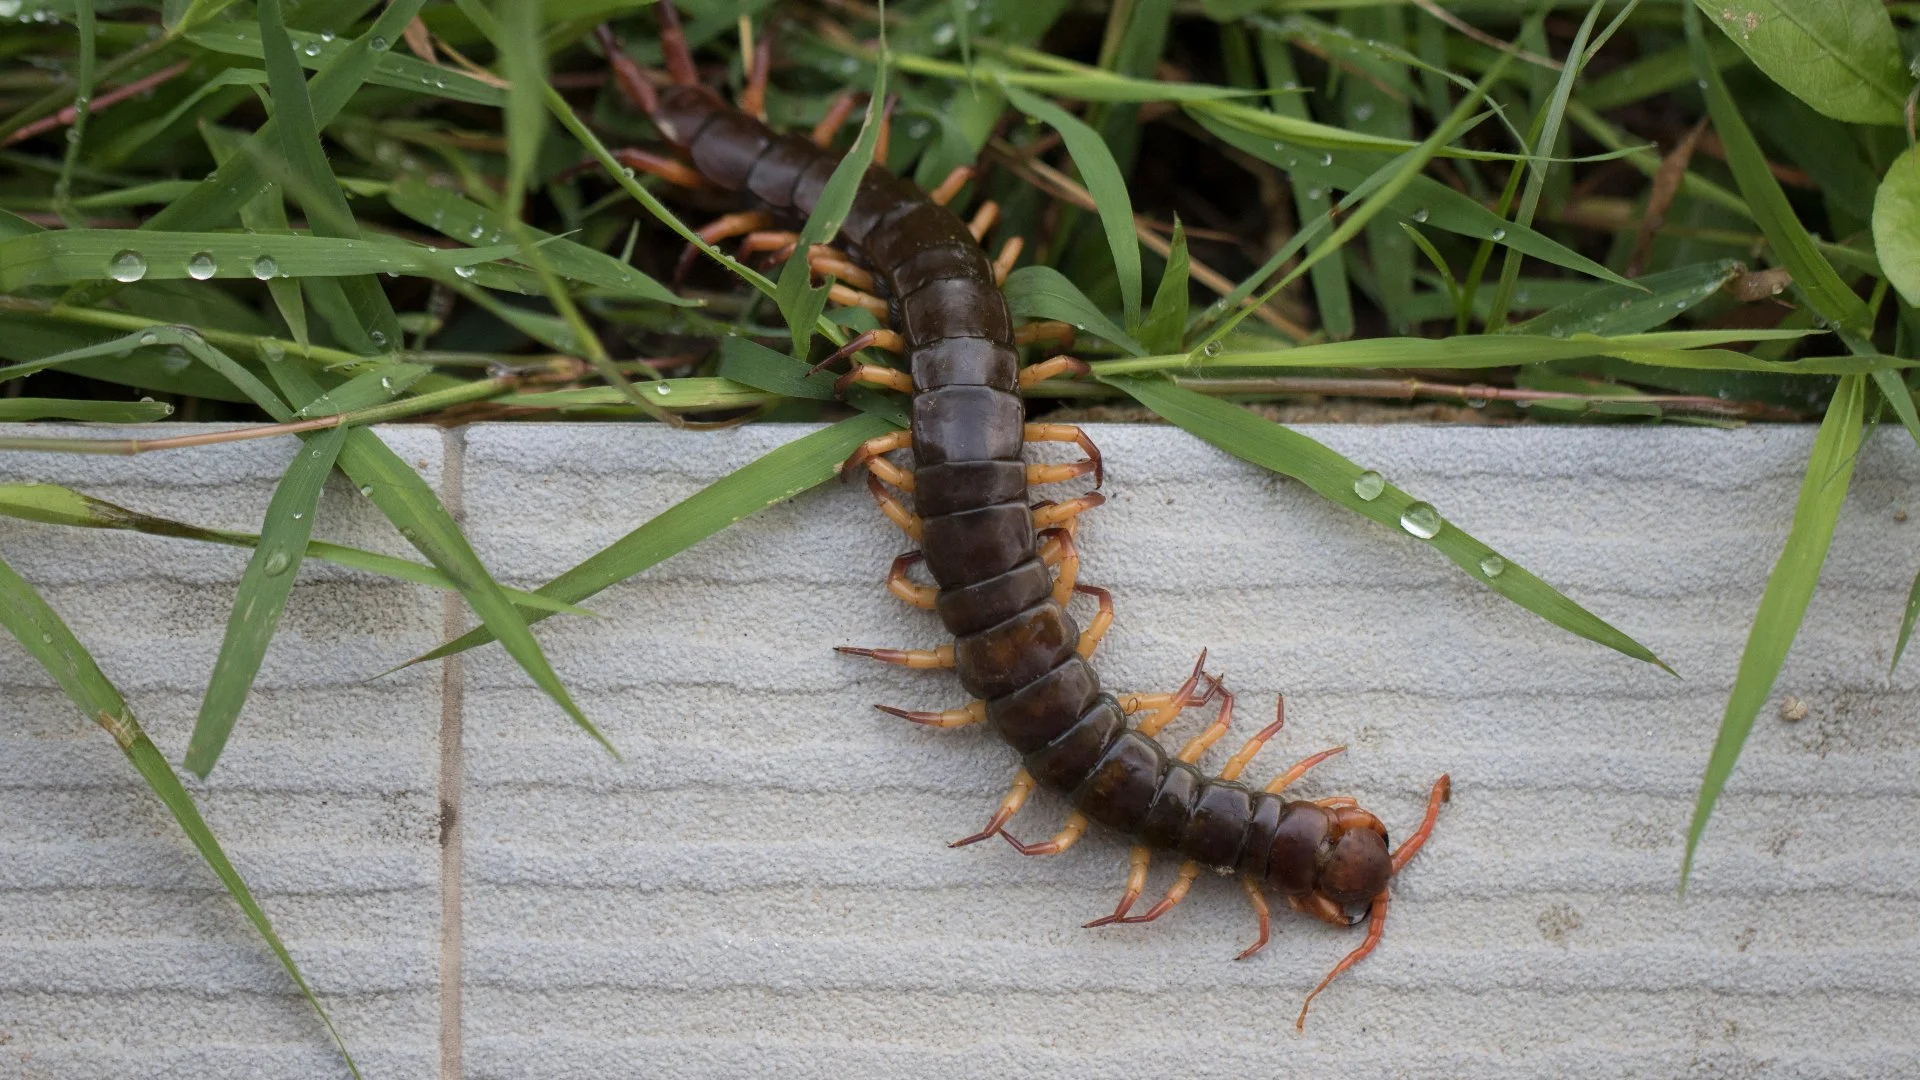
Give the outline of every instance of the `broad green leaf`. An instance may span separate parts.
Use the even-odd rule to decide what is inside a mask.
[[[1160,376],[1120,376],[1100,379],[1122,390],[1165,419],[1234,456],[1298,480],[1332,502],[1390,528],[1423,538],[1475,580],[1520,606],[1577,635],[1670,671],[1650,650],[1558,592],[1553,587],[1446,520],[1430,505],[1419,501],[1379,476],[1310,438],[1231,403],[1201,395]]]
[[[243,573],[225,633],[185,756],[184,765],[203,779],[209,774],[231,734],[279,621],[310,538],[322,489],[349,430],[335,427],[305,439],[272,496],[255,552]]]
[[[1905,101],[1913,81],[1908,77],[1900,43],[1883,0],[1697,0],[1696,6],[1768,76],[1821,113],[1840,121],[1889,125],[1901,123]]]
[[[1794,286],[1825,319],[1841,328],[1858,333],[1870,333],[1870,319],[1865,303],[1848,287],[1817,248],[1771,172],[1769,164],[1708,56],[1699,12],[1693,7],[1685,8],[1685,20],[1690,46],[1715,128],[1725,149],[1727,162],[1758,225],[1766,235],[1778,260],[1793,274]]]
[[[1146,350],[1110,319],[1067,278],[1050,266],[1033,265],[1013,270],[1002,288],[1009,306],[1016,317],[1058,320],[1073,325],[1077,330],[1091,333],[1136,355],[1144,355]]]
[[[88,528],[113,529],[241,547],[256,547],[261,539],[255,534],[206,528],[137,512],[54,484],[38,483],[0,483],[0,515],[49,524]],[[330,542],[309,540],[304,556],[424,586],[448,590],[457,589],[453,580],[431,566]],[[554,613],[593,616],[595,612],[522,590],[506,590],[517,605]],[[597,388],[590,393],[607,393]]]
[[[1877,189],[1872,208],[1872,227],[1876,255],[1888,280],[1909,305],[1920,306],[1920,147],[1911,147],[1894,160]]]
[[[1124,176],[1099,134],[1056,104],[1008,84],[1004,88],[1010,103],[1022,112],[1053,127],[1061,136],[1080,173],[1083,182],[1097,206],[1112,254],[1126,325],[1133,326],[1140,320],[1142,273],[1138,241],[1134,229],[1133,211]]]
[[[897,429],[895,425],[880,417],[864,415],[853,417],[779,447],[685,499],[538,589],[541,595],[576,603],[631,577],[760,510],[787,499],[834,476],[840,464],[864,441]],[[409,662],[417,663],[463,652],[494,639],[488,627],[478,628]]]
[[[144,731],[123,698],[64,621],[4,560],[0,560],[0,624],[45,668],[83,715],[103,728],[173,816],[319,1016],[354,1077],[361,1075],[338,1032],[238,871],[233,866],[172,769]]]
[[[47,231],[0,241],[0,292],[28,286],[104,280],[259,279],[355,276],[379,272],[428,276],[450,275],[457,269],[515,255],[512,244],[466,249],[438,250],[391,239],[344,239],[305,235],[169,232],[76,229]]]
[[[1863,435],[1866,380],[1858,375],[1842,378],[1818,432],[1783,551],[1768,580],[1745,647],[1716,741],[1709,759],[1688,833],[1681,873],[1683,891],[1703,831],[1762,705],[1768,697],[1801,623],[1818,580],[1849,485]]]
[[[13,422],[48,419],[62,419],[85,422],[126,424],[149,423],[165,419],[174,411],[171,404],[149,400],[130,402],[36,398],[0,398],[0,422]]]

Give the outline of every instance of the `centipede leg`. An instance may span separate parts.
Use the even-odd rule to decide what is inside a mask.
[[[1024,239],[1016,236],[1007,240],[993,260],[993,266],[996,286],[1003,286],[1008,276],[1012,271],[1016,262],[1024,247]]]
[[[1242,877],[1241,883],[1255,911],[1259,926],[1258,938],[1255,942],[1236,956],[1235,960],[1244,960],[1256,954],[1268,944],[1270,936],[1271,915],[1267,901],[1258,883],[1252,878]]]
[[[1146,709],[1154,710],[1136,727],[1139,732],[1148,737],[1154,737],[1183,710],[1209,701],[1218,688],[1217,683],[1211,685],[1206,693],[1197,697],[1193,693],[1206,676],[1204,668],[1207,653],[1203,649],[1188,679],[1172,694],[1141,695],[1137,694],[1121,695],[1118,700],[1123,711],[1130,715]]]
[[[696,189],[705,186],[704,178],[692,167],[680,161],[636,148],[611,149],[610,153],[623,167],[653,175],[681,187]],[[589,159],[585,166],[596,164]]]
[[[855,385],[867,385],[909,394],[914,391],[914,382],[910,373],[900,369],[861,363],[854,366],[834,382],[835,395],[843,396]],[[888,480],[906,490],[911,490],[910,486]],[[878,461],[872,463],[877,471]]]
[[[954,167],[940,183],[928,193],[930,200],[936,205],[945,206],[954,199],[975,174],[975,170],[969,165],[959,165]]]
[[[985,827],[977,833],[950,843],[949,847],[955,848],[975,844],[1000,833],[1005,825],[1023,806],[1035,787],[1035,780],[1029,772],[1023,768],[1016,771],[1012,784]]]
[[[868,648],[844,646],[836,647],[835,651],[843,654],[860,656],[899,666],[922,670],[935,669],[951,669],[955,666],[954,647],[950,643],[930,650],[920,649]]]
[[[1094,928],[1118,922],[1124,918],[1143,892],[1151,857],[1151,849],[1141,845],[1135,845],[1129,851],[1130,866],[1128,878],[1120,900],[1111,914],[1082,924],[1084,928]]]
[[[827,245],[813,245],[809,251],[809,265],[814,274],[842,281],[857,289],[871,291],[875,285],[875,279],[869,271],[850,262],[843,253]]]
[[[1028,423],[1023,427],[1023,442],[1071,442],[1076,444],[1094,464],[1095,487],[1102,486],[1104,475],[1103,460],[1098,448],[1082,429],[1074,425],[1042,423]]]
[[[902,429],[866,441],[840,466],[839,474],[843,480],[850,478],[858,469],[881,456],[911,446],[910,430]]]
[[[1110,591],[1101,588],[1083,585],[1074,585],[1073,592],[1094,596],[1098,603],[1098,609],[1094,618],[1078,639],[1076,650],[1081,659],[1089,659],[1112,624],[1114,617],[1113,601]]]
[[[1053,528],[1041,533],[1044,540],[1040,555],[1044,564],[1058,567],[1051,596],[1053,602],[1064,607],[1069,601],[1074,590],[1080,561],[1071,530],[1066,528]]]
[[[744,87],[739,99],[739,109],[764,122],[767,117],[765,102],[770,69],[771,39],[770,35],[764,35],[751,50],[752,57]],[[742,15],[743,32],[750,25]]]
[[[738,255],[743,261],[755,254],[770,252],[780,254],[788,253],[798,242],[799,234],[795,232],[768,230],[749,233],[742,241],[738,249]]]
[[[1105,496],[1097,492],[1091,492],[1060,503],[1044,503],[1033,510],[1033,524],[1036,529],[1045,528],[1073,519],[1086,510],[1099,506],[1105,502]]]
[[[898,99],[893,95],[889,95],[883,105],[873,149],[873,162],[884,168],[888,159],[890,149],[891,121]]]
[[[612,69],[615,83],[632,104],[650,117],[658,110],[658,95],[638,65],[625,53],[612,29],[604,23],[596,28],[595,33],[600,42],[605,58]]]
[[[1000,835],[1021,854],[1028,856],[1044,856],[1062,853],[1072,847],[1085,833],[1089,820],[1084,814],[1077,812],[1070,814],[1062,828],[1051,839],[1035,844],[1025,844],[1001,828]]]
[[[1220,689],[1223,703],[1215,721],[1185,744],[1176,756],[1177,760],[1190,764],[1197,762],[1202,755],[1230,729],[1234,708],[1234,695],[1230,692]]]
[[[999,219],[1000,209],[996,202],[989,200],[981,204],[967,225],[976,242],[982,241],[985,235]]]
[[[699,80],[692,56],[676,11],[671,3],[656,4],[660,20],[660,43],[670,78],[675,84],[684,86],[695,85]]]
[[[909,510],[886,490],[878,476],[868,473],[868,489],[883,513],[917,543],[922,540],[922,524],[920,518]]]
[[[1018,377],[1019,386],[1023,390],[1037,384],[1066,374],[1085,375],[1090,373],[1091,368],[1086,362],[1070,356],[1061,355],[1037,364],[1029,365],[1020,371]]]
[[[856,98],[853,92],[847,91],[836,96],[823,117],[810,132],[810,139],[816,145],[823,148],[830,147],[836,135],[843,126],[855,107]]]
[[[887,320],[890,316],[890,308],[886,300],[843,284],[835,284],[830,287],[829,298],[833,303],[848,307],[859,307],[874,315],[876,319]]]
[[[1273,723],[1254,735],[1229,761],[1220,775],[1225,779],[1235,779],[1265,744],[1284,727],[1284,695],[1276,700],[1276,718]],[[1288,787],[1313,767],[1346,750],[1343,744],[1314,754],[1296,763],[1269,783],[1265,789],[1267,793],[1276,794]]]
[[[909,568],[924,557],[920,551],[912,551],[899,556],[894,560],[887,578],[888,590],[906,603],[923,610],[932,610],[936,607],[937,587],[913,582],[908,576]]]
[[[1183,901],[1200,871],[1200,864],[1192,860],[1186,860],[1180,867],[1175,881],[1162,898],[1142,915],[1118,918],[1115,922],[1121,924],[1130,924],[1152,922]]]
[[[915,477],[913,471],[897,465],[885,457],[877,457],[868,462],[869,473],[884,482],[904,492],[911,493],[915,490]],[[892,369],[877,368],[878,372]]]
[[[697,235],[709,245],[737,236],[748,234],[772,224],[771,216],[763,211],[748,211],[723,215],[697,230]],[[674,281],[681,280],[692,266],[699,253],[699,248],[690,243],[684,247],[674,270]]]
[[[1071,348],[1075,335],[1075,328],[1068,323],[1050,320],[1029,323],[1013,330],[1013,343],[1020,346],[1042,344],[1061,349]]]
[[[985,702],[977,699],[960,709],[937,711],[913,711],[885,705],[875,704],[876,710],[925,726],[939,728],[956,728],[984,722],[986,718]]]
[[[1336,978],[1370,954],[1382,939],[1389,902],[1388,890],[1383,889],[1373,900],[1370,906],[1367,934],[1363,942],[1339,962],[1306,997],[1296,1021],[1296,1030],[1304,1030],[1304,1020],[1312,1000]]]

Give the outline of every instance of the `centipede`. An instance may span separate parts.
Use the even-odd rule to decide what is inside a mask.
[[[949,205],[972,175],[964,166],[929,192],[875,164],[865,170],[838,232],[839,248],[822,244],[803,253],[838,303],[866,308],[886,325],[857,335],[819,366],[849,362],[835,387],[870,386],[911,395],[910,427],[863,443],[840,468],[843,480],[863,470],[879,508],[918,546],[893,560],[886,587],[909,605],[934,612],[954,640],[935,649],[839,647],[841,652],[910,668],[953,670],[971,702],[942,712],[877,707],[915,724],[948,729],[984,725],[1022,757],[1010,788],[981,831],[953,842],[959,848],[1000,836],[1024,856],[1057,855],[1097,825],[1131,842],[1129,875],[1115,910],[1085,926],[1152,923],[1182,902],[1204,868],[1238,878],[1258,920],[1258,938],[1236,958],[1250,959],[1270,942],[1270,894],[1298,912],[1342,928],[1367,923],[1366,937],[1307,994],[1295,1024],[1303,1029],[1309,1005],[1333,980],[1372,953],[1383,938],[1391,881],[1427,842],[1451,786],[1445,774],[1432,785],[1420,827],[1394,849],[1382,821],[1349,796],[1287,800],[1283,791],[1344,746],[1309,755],[1257,790],[1238,778],[1283,726],[1285,705],[1213,775],[1197,763],[1230,729],[1236,700],[1220,676],[1205,671],[1206,652],[1173,693],[1108,693],[1089,661],[1115,618],[1111,592],[1079,582],[1079,515],[1103,503],[1104,466],[1096,444],[1076,425],[1027,422],[1022,391],[1044,380],[1087,374],[1088,364],[1064,354],[1022,366],[1019,347],[1059,339],[1059,324],[1015,326],[1001,286],[1021,251],[1017,237],[990,258],[982,244],[998,213],[988,201],[965,221]],[[604,23],[595,32],[620,93],[648,118],[672,152],[614,150],[619,163],[678,185],[732,192],[749,203],[697,231],[708,244],[739,238],[743,254],[788,252],[801,237],[789,228],[811,216],[843,155],[831,147],[855,100],[843,94],[810,135],[775,132],[765,121],[770,41],[762,34],[735,104],[702,82],[673,5],[656,4],[664,72],[657,86]],[[1073,809],[1062,827],[1047,841],[1023,843],[1007,827],[1038,787],[1060,794]],[[1218,701],[1216,718],[1175,753],[1156,738],[1182,711]],[[1135,914],[1156,851],[1182,860],[1171,887],[1145,911]],[[1032,489],[1091,475],[1095,490],[1061,501],[1032,501]],[[1028,463],[1026,444],[1073,443],[1085,456],[1066,463]],[[1083,630],[1067,607],[1076,594],[1092,598],[1097,611]],[[902,367],[857,360],[869,348],[901,357]],[[922,566],[933,584],[915,581],[914,566]],[[889,458],[910,452],[911,468]]]

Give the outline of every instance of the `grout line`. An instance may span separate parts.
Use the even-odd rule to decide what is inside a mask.
[[[463,1075],[463,845],[461,803],[464,778],[463,737],[464,672],[460,653],[442,659],[442,709],[440,731],[439,788],[440,896],[441,900],[439,1053],[441,1080],[459,1080]],[[441,498],[457,526],[464,524],[463,480],[465,443],[463,428],[448,429],[443,436],[443,473]],[[442,591],[443,640],[451,640],[467,630],[464,604],[457,590]]]

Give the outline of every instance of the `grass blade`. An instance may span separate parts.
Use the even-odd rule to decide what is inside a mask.
[[[34,398],[0,398],[0,422],[14,422],[49,419],[62,419],[85,422],[127,424],[149,423],[165,419],[173,412],[172,404],[148,400],[136,402]]]
[[[1672,670],[1647,648],[1560,593],[1550,585],[1444,519],[1435,510],[1317,441],[1235,405],[1184,389],[1162,376],[1125,376],[1100,379],[1124,391],[1162,417],[1228,453],[1304,483],[1331,502],[1385,526],[1422,537],[1477,582],[1559,627],[1639,660]]]
[[[1909,642],[1917,620],[1920,620],[1920,573],[1917,573],[1911,587],[1905,611],[1888,672],[1889,680],[1897,668]]]
[[[785,500],[834,476],[839,465],[863,442],[897,427],[881,417],[863,415],[847,419],[777,448],[681,501],[538,589],[545,596],[570,603],[582,600],[641,572],[767,506]],[[489,628],[482,626],[408,662],[414,664],[459,653],[494,640]]]
[[[1147,350],[1111,320],[1075,284],[1050,266],[1032,265],[1017,269],[1009,275],[1003,287],[1003,292],[1013,315],[1020,317],[1059,320],[1073,325],[1077,330],[1089,332],[1138,356],[1143,356]]]
[[[233,866],[172,769],[144,731],[118,691],[60,617],[4,560],[0,560],[0,624],[16,637],[29,654],[47,670],[82,713],[104,729],[172,815],[319,1016],[354,1077],[361,1075],[337,1030],[238,871]]]
[[[296,234],[253,234],[174,232],[146,234],[120,230],[74,230],[45,231],[0,242],[0,291],[16,291],[26,286],[95,281],[111,277],[117,280],[245,279],[316,278],[362,275],[380,272],[434,277],[449,275],[457,268],[514,256],[514,246],[438,250],[391,239],[345,239]]]
[[[1702,833],[1758,714],[1775,681],[1798,630],[1818,580],[1848,488],[1863,436],[1866,380],[1860,375],[1842,377],[1817,434],[1784,549],[1769,577],[1739,665],[1738,672],[1702,782],[1688,834],[1680,878],[1683,892]]]
[[[1085,186],[1096,202],[1112,254],[1126,323],[1129,327],[1137,324],[1141,314],[1142,272],[1139,247],[1134,230],[1133,213],[1125,179],[1107,146],[1096,131],[1055,104],[1008,83],[1002,85],[1010,103],[1024,113],[1053,127],[1060,135],[1079,170]]]
[[[235,725],[283,611],[309,540],[324,482],[331,473],[349,429],[335,427],[304,440],[269,502],[258,545],[242,576],[220,650],[185,754],[184,765],[203,779],[211,772]]]
[[[1140,343],[1144,351],[1170,353],[1180,351],[1188,318],[1190,297],[1189,292],[1190,264],[1184,228],[1176,215],[1166,266],[1156,291],[1149,313],[1139,327]]]

